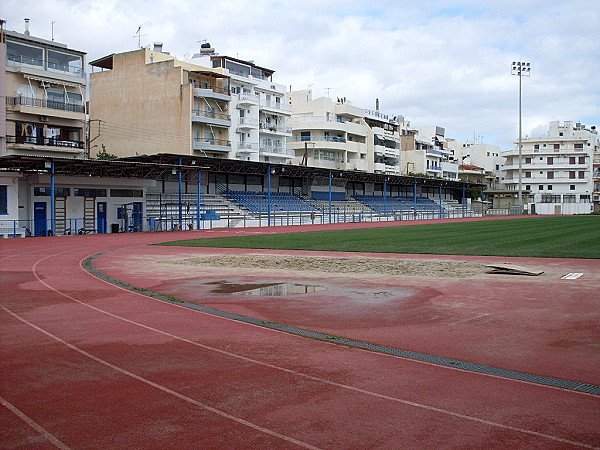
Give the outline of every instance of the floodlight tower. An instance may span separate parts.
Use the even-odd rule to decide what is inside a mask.
[[[519,152],[518,163],[518,201],[522,213],[523,209],[522,175],[522,99],[522,76],[530,76],[531,65],[527,62],[517,61],[518,62],[512,61],[511,74],[519,77],[519,100],[518,104],[519,110],[519,137],[518,148]]]

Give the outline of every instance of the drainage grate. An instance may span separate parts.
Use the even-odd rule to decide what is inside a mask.
[[[578,391],[593,394],[600,394],[600,386],[563,379],[538,375],[458,360],[360,341],[343,337],[334,336],[319,332],[283,324],[276,323],[195,304],[131,285],[109,276],[97,269],[93,263],[96,258],[117,249],[98,253],[86,259],[83,267],[93,275],[112,284],[153,298],[171,303],[176,303],[187,308],[217,316],[264,327],[297,335],[381,353],[458,369],[478,373],[554,387]]]

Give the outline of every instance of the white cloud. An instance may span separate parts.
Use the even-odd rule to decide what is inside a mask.
[[[50,39],[51,21],[55,21],[55,40],[88,53],[88,60],[137,48],[136,29],[142,24],[142,46],[162,41],[166,50],[182,58],[198,51],[199,41],[206,39],[222,54],[253,60],[258,64],[276,70],[275,80],[296,89],[312,88],[315,95],[326,95],[326,88],[331,88],[331,97],[347,97],[357,106],[373,108],[378,97],[383,111],[392,115],[402,114],[415,125],[438,125],[446,128],[448,137],[467,139],[475,134],[508,150],[517,136],[518,79],[510,75],[510,64],[514,59],[532,62],[532,77],[523,80],[523,121],[525,135],[552,120],[571,120],[600,125],[600,93],[595,85],[600,69],[597,47],[600,37],[600,12],[594,0],[575,0],[564,2],[543,0],[433,1],[324,1],[226,0],[221,2],[135,1],[2,0],[0,17],[8,19],[7,29],[23,31],[23,17],[30,17],[32,35]]]

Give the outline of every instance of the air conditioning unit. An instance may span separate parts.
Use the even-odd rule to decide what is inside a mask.
[[[43,116],[43,115],[39,117],[39,120],[42,122],[49,122],[49,120],[48,116]]]

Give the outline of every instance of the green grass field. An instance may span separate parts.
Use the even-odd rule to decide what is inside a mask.
[[[169,242],[159,245],[239,248],[306,250],[426,254],[514,256],[537,257],[584,258],[600,258],[600,218],[592,216],[559,216],[555,217],[535,217],[490,221],[446,223],[348,230],[340,230],[198,239]]]

